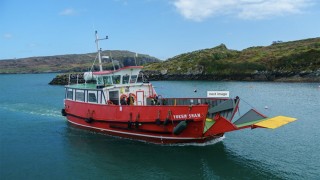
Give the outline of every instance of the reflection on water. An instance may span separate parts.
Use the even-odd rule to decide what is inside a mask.
[[[66,131],[65,138],[68,143],[69,155],[75,159],[78,165],[86,164],[86,167],[93,171],[97,169],[101,174],[95,174],[94,177],[100,177],[105,173],[115,175],[119,178],[125,178],[129,177],[136,178],[154,178],[158,179],[169,178],[211,179],[215,177],[224,179],[227,178],[249,177],[251,179],[276,179],[280,178],[279,173],[271,169],[264,169],[260,162],[246,159],[233,152],[224,145],[223,141],[207,146],[179,146],[157,145],[129,140],[112,137],[79,129],[69,126]]]

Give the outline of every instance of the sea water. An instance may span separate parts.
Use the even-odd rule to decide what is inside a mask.
[[[239,96],[241,100],[240,116],[249,109],[254,108],[268,116],[284,115],[294,117],[299,120],[274,130],[266,129],[249,129],[228,133],[223,137],[201,145],[192,144],[174,145],[159,145],[113,137],[76,128],[67,123],[66,118],[60,115],[60,111],[63,107],[64,87],[47,85],[56,74],[26,74],[24,75],[0,75],[0,179],[320,179],[320,92],[319,83],[286,83],[264,82],[223,82],[201,81],[162,81],[152,82],[157,92],[164,97],[205,97],[208,91],[229,91],[231,97]]]

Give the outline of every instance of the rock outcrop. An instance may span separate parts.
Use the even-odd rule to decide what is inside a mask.
[[[253,73],[249,74],[241,74],[229,76],[228,75],[206,74],[194,73],[196,74],[185,73],[187,74],[169,74],[162,71],[143,71],[140,75],[140,79],[143,74],[145,79],[151,81],[174,80],[198,80],[221,81],[264,81],[287,82],[320,82],[320,69],[314,71],[303,71],[299,73],[285,72],[277,71],[273,72],[263,71],[257,71]],[[84,83],[83,73],[68,73],[64,74],[59,74],[48,84],[53,85],[67,85],[69,82],[69,78],[71,83]]]

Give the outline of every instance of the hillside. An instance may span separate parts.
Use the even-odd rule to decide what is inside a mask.
[[[309,39],[287,42],[275,42],[269,46],[252,47],[239,51],[227,49],[227,47],[223,44],[213,48],[200,50],[182,54],[169,59],[167,61],[154,63],[150,64],[145,67],[146,73],[150,79],[160,80],[167,79],[173,79],[177,80],[190,79],[215,80],[282,80],[286,81],[286,78],[291,78],[292,81],[320,81],[320,38]]]
[[[81,54],[59,55],[54,56],[32,57],[13,60],[0,60],[0,74],[11,73],[37,73],[60,72],[79,72],[86,71],[90,69],[96,57],[96,53],[90,53],[86,54]],[[122,51],[118,50],[108,51],[110,50],[101,52],[102,56],[108,56],[115,60],[119,61],[120,65],[128,66],[129,65],[135,65],[135,61],[136,61],[138,65],[144,65],[148,63],[155,62],[159,62],[160,60],[154,57],[147,55],[139,54],[137,58],[135,59],[135,53],[128,51]],[[110,59],[103,59],[103,65],[104,69],[111,69],[112,65]],[[98,70],[98,65],[93,68]],[[98,60],[96,60],[96,64],[98,64]]]
[[[135,59],[135,53],[127,51],[103,51],[101,56],[112,56],[112,59],[118,60],[121,66],[136,65],[144,65],[144,75],[150,80],[234,80],[257,81],[285,81],[320,82],[320,38],[307,39],[288,42],[283,42],[277,41],[268,46],[262,46],[252,47],[239,51],[229,49],[223,44],[213,48],[204,49],[182,54],[171,58],[165,61],[161,61],[148,55],[140,55]],[[90,53],[86,54],[77,54],[37,57],[33,57],[14,60],[0,60],[0,73],[34,73],[57,72],[81,72],[88,71],[96,57],[96,53]],[[104,59],[103,62],[104,69],[111,69],[112,65],[110,59]],[[94,70],[98,70],[97,61]]]

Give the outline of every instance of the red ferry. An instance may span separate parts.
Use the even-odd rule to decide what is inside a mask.
[[[138,80],[139,74],[143,67],[141,66],[132,66],[106,71],[102,70],[100,51],[98,47],[98,43],[99,39],[96,32],[96,40],[100,67],[100,71],[84,73],[84,79],[87,81],[95,79],[94,83],[73,84],[65,86],[65,94],[64,107],[61,112],[68,120],[71,124],[115,136],[161,144],[182,143],[203,143],[222,136],[227,132],[248,128],[276,128],[295,120],[295,118],[280,116],[269,118],[253,109],[252,109],[236,120],[234,120],[234,115],[239,110],[240,97],[230,98],[212,98],[208,97],[190,98],[167,98],[163,97],[157,93],[151,83]]]

